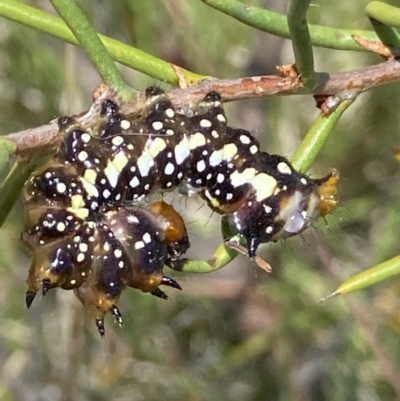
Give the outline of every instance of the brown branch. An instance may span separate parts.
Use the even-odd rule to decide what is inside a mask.
[[[248,77],[236,79],[224,79],[210,78],[196,85],[172,90],[169,95],[176,108],[187,114],[191,114],[191,108],[201,100],[205,94],[213,90],[220,92],[225,102],[255,97],[306,94],[322,96],[336,95],[343,98],[356,96],[357,94],[376,87],[400,80],[400,63],[392,59],[380,64],[353,71],[333,74],[323,73],[318,74],[319,85],[312,93],[303,86],[300,77],[294,77],[290,74],[286,76],[270,76]],[[6,138],[14,142],[17,146],[18,155],[26,157],[34,150],[45,148],[54,147],[57,142],[58,131],[55,122],[49,124],[7,135]],[[94,93],[94,100],[91,108],[87,111],[78,116],[78,121],[85,127],[94,126],[99,110],[101,101],[106,98],[111,98],[119,101],[115,94],[107,87],[103,85]],[[121,105],[123,113],[129,114],[139,110],[143,107],[143,92],[137,98]]]

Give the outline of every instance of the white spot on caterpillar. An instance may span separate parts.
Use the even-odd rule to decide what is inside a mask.
[[[272,210],[271,206],[265,205],[263,206],[266,214],[268,214],[272,212]]]
[[[200,160],[197,164],[197,170],[198,172],[202,172],[206,169],[206,165],[204,160]]]
[[[173,109],[171,108],[169,108],[165,110],[165,115],[169,118],[173,118],[175,115],[175,113]]]
[[[160,121],[156,121],[152,123],[152,126],[154,130],[158,131],[162,129],[163,127],[163,123]]]
[[[256,154],[258,151],[258,147],[256,145],[252,145],[250,148],[250,153],[252,154]]]
[[[133,224],[138,224],[139,222],[138,218],[135,216],[131,215],[127,217],[127,219],[128,223]]]
[[[231,193],[227,193],[226,198],[227,201],[229,201],[233,199],[233,194]]]
[[[204,128],[208,128],[212,126],[212,123],[207,119],[204,119],[200,120],[200,126]]]
[[[245,135],[241,135],[239,138],[241,143],[246,144],[246,145],[251,143],[251,141],[249,137]]]
[[[300,179],[300,182],[304,185],[308,184],[307,183],[307,179],[305,179],[304,177]]]
[[[225,178],[223,174],[221,173],[220,172],[217,176],[217,182],[220,183],[224,182]]]
[[[79,250],[84,253],[88,251],[88,245],[86,243],[82,243],[80,244],[79,245]]]
[[[123,268],[125,265],[123,261],[120,261],[118,264],[118,266],[119,268]]]
[[[287,163],[283,162],[279,162],[277,166],[278,171],[283,174],[291,174],[292,172],[290,168]]]
[[[220,150],[215,150],[210,156],[209,161],[209,165],[214,167],[215,166],[219,165],[222,161],[223,160],[224,150],[222,149],[218,149]]]
[[[211,133],[211,135],[215,138],[219,138],[219,135],[217,131],[216,130],[212,130]]]
[[[181,172],[179,172],[177,176],[180,180],[183,176],[183,173]]]
[[[103,192],[103,197],[107,199],[111,194],[111,192],[107,189],[106,188]]]
[[[182,140],[175,146],[174,151],[175,159],[177,164],[180,165],[185,161],[190,154],[190,150],[189,141],[188,139],[185,135]]]
[[[114,256],[117,258],[121,258],[122,256],[122,251],[119,249],[115,249],[114,252]]]
[[[267,234],[271,234],[273,231],[273,226],[268,226],[265,231],[266,231]]]
[[[150,153],[147,149],[144,149],[142,155],[138,158],[137,162],[137,166],[142,177],[147,177],[152,166],[154,166],[154,160]]]
[[[117,147],[121,145],[123,142],[124,144],[124,138],[121,136],[114,136],[112,140],[112,144]]]
[[[210,172],[206,177],[207,180],[210,180],[212,178],[212,174]]]
[[[152,239],[151,238],[150,234],[147,231],[143,236],[142,238],[143,240],[146,244],[150,243]]]
[[[138,187],[136,186],[140,185],[140,183],[139,179],[135,176],[136,177],[133,177],[129,183],[130,187],[133,188]]]
[[[204,135],[202,133],[198,132],[189,137],[189,146],[190,150],[193,150],[206,144],[206,140]]]
[[[84,162],[88,157],[88,153],[85,151],[81,151],[78,155],[78,159],[79,161]]]
[[[169,163],[165,166],[164,173],[167,175],[172,175],[175,169],[175,165],[174,167],[173,163]]]
[[[85,277],[86,276],[86,272],[84,271],[82,271],[81,274],[82,277]]]
[[[56,188],[57,192],[61,193],[65,193],[65,192],[67,188],[65,184],[66,183],[61,183],[61,182],[57,184]]]
[[[70,280],[70,284],[73,285],[77,284],[76,283],[76,281],[77,280],[74,279]]]
[[[85,259],[85,255],[83,253],[79,253],[77,256],[77,262],[80,263],[84,261]]]
[[[218,114],[217,117],[218,121],[222,122],[222,123],[226,122],[226,119],[224,115],[222,114]]]
[[[61,232],[65,231],[66,227],[66,226],[63,222],[59,222],[56,227],[57,231]]]
[[[150,184],[146,184],[144,187],[145,190],[149,190],[150,186]]]
[[[135,149],[134,148],[133,144],[129,143],[127,146],[127,149],[131,150]]]
[[[91,139],[91,136],[87,133],[83,133],[81,136],[82,141],[85,143],[89,143]]]
[[[134,246],[135,249],[137,250],[141,249],[145,247],[145,245],[143,241],[137,241]]]
[[[129,121],[124,119],[125,120],[121,120],[120,125],[120,127],[124,130],[128,130],[130,128],[131,124]]]
[[[118,185],[119,172],[111,161],[109,161],[104,171],[104,173],[106,176],[111,186],[114,188]]]
[[[108,242],[105,242],[103,246],[104,251],[108,252],[110,250],[110,246]]]
[[[170,136],[174,135],[174,131],[171,129],[167,129],[166,132],[166,134]]]

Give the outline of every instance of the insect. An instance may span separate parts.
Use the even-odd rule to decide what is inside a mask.
[[[258,142],[248,131],[229,127],[218,92],[209,92],[189,117],[175,110],[167,95],[160,88],[151,87],[146,90],[146,105],[141,113],[126,116],[121,113],[117,104],[109,99],[104,101],[96,126],[86,130],[71,117],[63,117],[58,120],[61,140],[56,153],[48,163],[33,173],[26,183],[23,192],[25,215],[23,238],[31,250],[33,258],[27,281],[26,304],[30,306],[37,292],[45,294],[52,288],[73,289],[78,298],[94,317],[100,334],[104,336],[104,315],[109,311],[122,326],[122,316],[116,304],[125,287],[133,287],[162,298],[167,296],[158,286],[165,285],[180,289],[179,283],[163,274],[164,265],[179,270],[184,262],[184,255],[190,245],[184,222],[179,214],[169,205],[162,201],[148,204],[148,196],[175,190],[185,196],[197,195],[204,199],[212,210],[222,215],[225,242],[239,235],[246,240],[249,258],[255,258],[259,244],[286,238],[301,233],[317,219],[331,212],[337,203],[337,174],[332,173],[320,179],[313,179],[296,171],[286,158],[260,151]]]

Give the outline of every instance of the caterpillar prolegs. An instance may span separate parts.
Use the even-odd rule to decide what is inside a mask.
[[[23,238],[32,251],[33,259],[28,278],[26,301],[29,308],[38,290],[45,294],[52,288],[74,289],[77,296],[94,317],[100,334],[104,335],[103,315],[109,311],[121,325],[123,320],[115,303],[127,285],[166,299],[159,285],[167,285],[180,289],[179,283],[163,275],[163,265],[179,270],[185,261],[183,257],[190,245],[183,219],[172,207],[161,201],[148,205],[149,195],[176,190],[184,196],[197,195],[204,199],[212,210],[222,215],[224,240],[229,241],[239,236],[246,240],[249,258],[255,258],[259,244],[286,238],[302,232],[318,218],[332,212],[337,202],[337,172],[320,179],[313,179],[296,171],[286,158],[260,151],[258,142],[248,131],[229,127],[218,92],[209,92],[189,117],[175,109],[167,95],[158,88],[151,87],[146,90],[146,104],[139,114],[123,115],[116,103],[108,99],[103,102],[97,125],[86,129],[69,117],[59,118],[60,142],[56,153],[48,163],[33,173],[25,184],[23,196],[26,211]]]

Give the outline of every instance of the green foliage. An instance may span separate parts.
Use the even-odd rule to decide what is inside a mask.
[[[355,297],[318,302],[342,281],[367,268],[399,254],[399,166],[391,151],[399,146],[399,83],[361,94],[341,118],[325,146],[303,161],[306,141],[294,159],[305,170],[316,156],[312,171],[321,175],[334,166],[341,171],[342,207],[324,223],[319,223],[303,237],[264,247],[264,257],[275,269],[268,275],[241,256],[224,269],[209,275],[174,274],[184,288],[183,294],[172,293],[168,303],[128,289],[122,298],[121,307],[126,322],[124,330],[113,329],[109,318],[105,343],[70,292],[52,290],[41,303],[37,301],[28,313],[24,306],[25,281],[30,259],[19,243],[23,210],[18,202],[0,232],[0,305],[3,311],[0,333],[0,398],[8,401],[20,399],[85,400],[249,400],[270,399],[282,401],[297,399],[313,400],[398,399],[400,393],[396,383],[400,358],[396,350],[400,329],[399,310],[399,282],[397,278],[366,291],[354,302]],[[108,83],[119,81],[118,73],[138,91],[159,77],[161,86],[178,83],[169,62],[186,68],[185,78],[192,82],[210,74],[222,78],[274,73],[274,65],[294,62],[287,42],[251,28],[255,27],[288,36],[286,21],[262,10],[242,7],[238,1],[158,0],[129,0],[122,2],[79,2],[96,30],[135,47],[125,47],[111,39],[104,43],[113,58],[134,69],[119,66]],[[46,34],[0,19],[0,123],[2,135],[43,124],[60,115],[77,113],[89,107],[91,93],[101,81],[84,52]],[[253,130],[268,151],[293,156],[304,134],[319,123],[311,95],[236,102],[228,106],[231,125]],[[319,26],[310,28],[312,44],[326,48],[362,50],[343,29],[370,29],[361,2],[334,3],[324,0],[313,4],[309,13],[310,21]],[[175,204],[186,213],[186,221],[193,222],[191,256],[200,260],[211,255],[220,236],[216,215],[209,221],[209,210],[198,201],[182,201],[175,197]],[[368,66],[381,60],[366,53],[336,52],[314,48],[315,71],[335,72]],[[74,42],[57,18],[26,22],[34,14],[27,12],[24,23],[61,37],[65,41]],[[26,6],[11,0],[0,0],[0,14],[17,21]],[[249,27],[209,7],[207,3],[243,20]],[[3,187],[2,198],[14,192],[12,178],[10,187]],[[380,12],[369,5],[369,16],[378,19]],[[246,1],[247,6],[263,7],[263,1]],[[376,39],[372,31],[350,31]],[[45,21],[59,30],[45,29]],[[266,17],[276,18],[268,25]]]

